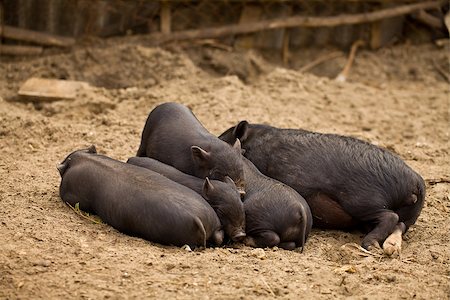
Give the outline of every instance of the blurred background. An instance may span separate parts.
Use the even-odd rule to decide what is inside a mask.
[[[159,32],[166,34],[178,31],[214,28],[229,25],[244,25],[254,22],[277,19],[281,20],[294,16],[306,16],[323,17],[347,14],[360,14],[384,9],[392,9],[400,6],[424,3],[429,1],[377,0],[300,1],[212,1],[208,0],[190,1],[156,1],[138,0],[134,1],[108,0],[2,0],[0,23],[2,27],[3,44],[24,44],[24,38],[7,32],[12,27],[79,39],[87,36],[106,37],[125,35],[145,34]],[[234,46],[250,48],[281,49],[285,45],[291,48],[331,45],[346,49],[356,40],[361,39],[369,43],[372,49],[400,42],[425,43],[448,36],[448,32],[444,25],[444,16],[448,9],[448,3],[442,2],[430,9],[421,9],[391,18],[384,18],[376,22],[327,27],[306,27],[302,26],[272,30],[257,31],[243,38],[237,38],[233,35],[220,36],[222,42]]]

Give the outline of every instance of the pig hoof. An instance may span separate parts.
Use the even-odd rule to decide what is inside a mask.
[[[396,257],[400,255],[401,253],[401,236],[394,235],[390,235],[385,241],[383,244],[383,249],[385,254],[391,257]]]
[[[294,250],[296,246],[295,243],[296,242],[283,242],[279,244],[278,247],[283,249],[286,250]]]
[[[363,248],[367,249],[368,251],[375,252],[382,252],[382,250],[378,242],[376,241],[372,241],[369,243],[364,243],[362,244]]]
[[[186,244],[184,245],[180,248],[189,252],[192,252],[192,250],[190,246]]]

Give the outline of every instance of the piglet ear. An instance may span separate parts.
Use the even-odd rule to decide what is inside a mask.
[[[248,135],[248,127],[249,123],[245,120],[242,121],[238,123],[233,131],[233,136],[238,139],[242,142],[244,142]]]
[[[97,152],[95,145],[92,145],[87,149],[88,153],[92,153],[96,154]]]
[[[207,199],[208,199],[208,195],[214,190],[214,187],[210,181],[208,177],[206,177],[204,182],[202,190],[203,192],[203,196]]]
[[[233,148],[239,151],[240,153],[241,149],[241,143],[239,139],[237,138],[234,144],[233,143]]]
[[[192,146],[191,148],[193,159],[200,165],[205,165],[210,159],[210,153],[204,150],[198,146]]]
[[[234,182],[229,176],[225,176],[224,181],[226,184],[231,185],[231,186],[236,188],[236,184]]]
[[[67,168],[67,162],[63,162],[65,163],[58,164],[57,167],[56,167],[59,172],[61,177],[63,176]]]

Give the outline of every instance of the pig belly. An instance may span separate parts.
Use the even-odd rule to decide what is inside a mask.
[[[312,196],[306,199],[309,205],[313,216],[313,221],[314,227],[332,229],[349,229],[356,226],[357,222],[346,212],[338,202],[326,195],[322,193],[317,194]]]

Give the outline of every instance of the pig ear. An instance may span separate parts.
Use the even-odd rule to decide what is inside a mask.
[[[210,157],[210,153],[204,150],[198,146],[192,146],[191,149],[194,160],[196,161],[200,164],[204,164],[209,161]]]
[[[244,142],[248,135],[248,125],[249,123],[245,120],[242,121],[238,123],[233,131],[233,135],[236,139],[237,138],[242,142]]]
[[[413,203],[411,204],[415,204],[418,200],[418,198],[416,194],[412,194],[410,198],[410,201]]]
[[[239,151],[240,153],[241,151],[241,143],[239,139],[237,137],[236,140],[234,144],[233,143],[233,148]]]
[[[68,165],[67,162],[63,162],[63,163],[57,165],[57,168],[61,176],[62,177],[67,169]]]
[[[203,190],[203,195],[207,197],[205,198],[208,198],[207,195],[214,190],[214,187],[210,181],[208,177],[206,177],[203,185],[202,192]]]
[[[92,145],[87,149],[88,153],[92,153],[96,154],[97,152],[95,145]]]
[[[235,183],[234,182],[229,176],[225,176],[224,182],[234,187],[236,187]]]

